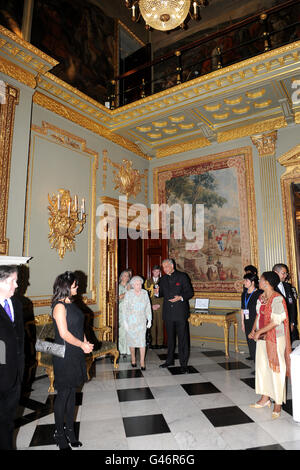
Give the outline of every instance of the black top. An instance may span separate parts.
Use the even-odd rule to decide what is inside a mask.
[[[64,358],[53,356],[53,361],[55,380],[55,389],[75,388],[82,385],[87,379],[86,365],[84,352],[80,347],[72,345],[67,342],[65,342],[66,347],[65,356]],[[63,304],[66,309],[66,317],[68,330],[73,336],[82,341],[84,341],[84,314],[75,303],[65,303],[58,300],[53,307],[54,308],[59,303]],[[60,336],[55,319],[53,319],[55,334],[55,342],[59,344],[64,344],[64,340]]]
[[[189,315],[189,299],[193,297],[194,292],[189,278],[186,273],[175,270],[171,275],[166,274],[161,278],[159,284],[159,296],[164,297],[163,312],[163,320],[171,319],[175,321],[186,320]],[[174,298],[174,296],[181,296],[184,301],[180,301],[173,303],[168,300]]]
[[[259,297],[263,292],[262,290],[258,289],[254,291],[253,291],[252,295],[248,293],[246,289],[242,294],[241,303],[241,308],[246,310],[246,306],[245,301],[247,302],[248,300],[247,306],[248,311],[249,309],[249,319],[247,320],[244,318],[245,321],[248,322],[247,321],[251,323],[251,327],[252,327],[255,320],[257,314],[256,309],[256,307],[257,301]]]
[[[285,291],[285,295],[284,296],[278,286],[274,289],[283,296],[286,301],[287,309],[288,310],[289,322],[295,325],[297,325],[297,305],[295,297],[292,288],[291,284],[287,282],[282,282]]]

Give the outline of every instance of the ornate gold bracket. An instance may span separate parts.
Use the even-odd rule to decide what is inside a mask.
[[[116,170],[113,170],[114,178],[113,180],[115,185],[114,190],[116,190],[127,197],[136,197],[141,191],[141,179],[144,178],[145,186],[145,200],[147,203],[148,191],[148,170],[146,169],[144,170],[144,174],[141,174],[139,170],[132,168],[132,161],[125,159],[122,160],[123,164],[119,164],[110,160],[110,159],[107,155],[107,150],[103,150],[103,191],[107,190],[106,189],[107,169],[107,162]]]

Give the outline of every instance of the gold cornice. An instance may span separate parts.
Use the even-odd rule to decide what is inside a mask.
[[[28,42],[21,38],[17,35],[4,27],[0,25],[0,35],[3,35],[16,44],[28,51],[29,53],[34,55],[46,62],[53,67],[58,64],[58,61],[57,61]],[[1,47],[3,47],[3,40],[1,40],[0,43]],[[14,49],[15,54],[13,55],[16,55],[16,49]]]
[[[40,92],[36,91],[33,96],[33,102],[54,113],[93,132],[102,137],[124,148],[147,160],[152,159],[148,155],[144,154],[136,145],[127,139],[117,134],[113,133],[100,124],[57,101],[47,96]]]
[[[293,61],[299,61],[299,54],[296,50],[293,54],[293,51],[300,47],[300,40],[273,50],[231,65],[197,78],[171,88],[160,92],[153,95],[139,100],[112,111],[110,115],[114,116],[124,111],[131,110],[138,107],[152,102],[160,98],[175,94],[175,93],[205,82],[216,79],[215,84],[209,83],[205,84],[206,91],[212,91],[215,86],[218,88],[222,88],[222,82],[235,83],[239,81],[245,81],[245,72],[241,69],[253,66],[250,70],[252,76],[255,76],[266,69],[270,69],[270,64],[266,61],[275,58],[281,68],[284,64],[286,58],[277,58],[278,55],[283,54],[290,53],[289,58]],[[225,75],[236,72],[234,76],[228,77]],[[196,95],[199,94],[199,89],[194,90]],[[259,63],[256,67],[252,65]]]
[[[245,137],[251,136],[251,135],[279,129],[287,126],[284,116],[272,119],[263,121],[245,126],[237,127],[236,128],[221,132],[218,133],[218,143],[223,143],[232,140]]]
[[[193,140],[172,145],[159,148],[156,151],[156,157],[158,158],[167,157],[167,156],[179,153],[183,153],[192,150],[205,147],[210,145],[210,144],[209,140],[204,137],[200,137],[200,138]]]
[[[17,65],[12,62],[7,60],[2,57],[0,59],[0,72],[28,86],[33,89],[36,87],[36,80],[34,75],[33,74]]]

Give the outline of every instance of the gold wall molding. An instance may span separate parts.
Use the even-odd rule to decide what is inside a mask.
[[[15,110],[16,106],[19,102],[19,90],[5,83],[5,89],[1,89],[0,112],[0,196],[1,194],[0,203],[0,255],[7,255],[9,251],[9,241],[6,237],[7,215],[9,194],[12,144],[14,128]]]
[[[291,276],[292,283],[298,290],[299,282],[299,276],[298,272],[299,268],[299,259],[298,261],[295,245],[295,235],[294,213],[293,202],[291,196],[291,184],[293,183],[300,184],[300,143],[284,154],[280,156],[277,160],[281,165],[285,167],[285,172],[281,177],[281,188],[282,198],[283,214],[285,233],[285,237],[287,261]]]
[[[91,159],[91,186],[89,189],[90,198],[89,205],[90,203],[89,218],[89,228],[88,243],[90,248],[89,257],[89,284],[91,293],[90,297],[84,296],[84,301],[89,305],[95,305],[97,302],[97,295],[95,275],[96,228],[96,192],[97,172],[99,160],[99,154],[94,150],[88,148],[86,140],[65,130],[51,124],[43,120],[42,126],[32,125],[31,129],[33,133],[29,156],[28,169],[28,177],[25,214],[23,254],[29,251],[30,224],[30,215],[32,203],[31,196],[32,179],[34,162],[34,142],[37,136],[44,138],[60,146],[67,147],[84,155]],[[51,306],[51,297],[44,296],[30,296],[35,307]]]
[[[248,137],[254,134],[264,133],[263,132],[276,130],[287,126],[286,122],[284,117],[275,118],[258,122],[253,123],[246,126],[237,127],[233,129],[227,131],[219,132],[218,135],[218,143],[222,143],[233,140],[245,137]]]
[[[44,94],[38,91],[36,91],[33,96],[33,102],[38,105],[76,124],[87,129],[108,140],[148,160],[152,158],[141,152],[137,145],[125,138],[108,130],[103,126],[87,117],[68,107],[64,104],[51,98]]]
[[[115,187],[114,186],[114,190],[118,191],[127,197],[136,197],[141,191],[141,179],[144,179],[145,195],[145,202],[148,203],[148,169],[144,169],[144,173],[140,173],[140,171],[132,168],[132,161],[125,159],[122,160],[122,165],[112,161],[107,155],[108,154],[107,150],[103,150],[103,191],[107,190],[106,189],[107,171],[107,163],[111,165],[115,170],[113,170]]]

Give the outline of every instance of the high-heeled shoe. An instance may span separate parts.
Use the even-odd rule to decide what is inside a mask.
[[[67,439],[67,440],[71,446],[72,447],[77,448],[82,446],[83,445],[82,442],[77,439],[76,438],[74,430],[75,429],[65,428],[65,435]]]
[[[136,363],[131,363],[131,365],[134,369],[137,365]]]
[[[56,430],[53,436],[56,444],[59,448],[59,450],[72,450],[68,443],[65,433],[58,433]]]
[[[270,409],[271,405],[271,401],[269,399],[265,404],[260,404],[258,403],[250,404],[251,409],[252,408],[262,408],[268,406]]]
[[[146,367],[145,366],[141,366],[141,371],[145,371],[146,369]]]
[[[276,419],[280,417],[281,413],[281,411],[277,412],[274,412],[273,410],[272,415],[272,419]]]

